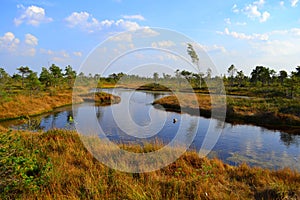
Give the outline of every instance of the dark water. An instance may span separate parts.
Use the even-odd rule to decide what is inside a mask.
[[[85,129],[79,132],[92,132],[101,128],[103,132],[99,137],[106,137],[112,141],[125,143],[132,142],[140,144],[146,141],[150,141],[159,140],[166,144],[170,142],[175,138],[185,144],[198,151],[209,146],[214,145],[207,157],[217,157],[229,164],[236,165],[245,162],[250,165],[273,169],[277,169],[288,167],[300,171],[300,135],[291,135],[283,132],[268,130],[260,127],[247,125],[232,125],[228,123],[222,123],[217,120],[166,111],[154,108],[151,104],[154,100],[167,94],[168,93],[147,92],[119,89],[114,91],[107,90],[121,97],[121,103],[110,106],[94,106],[94,104],[89,103],[77,105],[73,107],[66,107],[58,109],[54,112],[32,119],[35,123],[34,129],[40,128],[46,130],[57,128],[74,129],[77,122]],[[24,121],[19,120],[2,123],[2,125],[20,129],[28,128]],[[212,140],[207,140],[209,145],[205,145],[204,138],[212,138]],[[173,119],[177,119],[177,123],[173,123]],[[216,131],[220,133],[215,135]]]

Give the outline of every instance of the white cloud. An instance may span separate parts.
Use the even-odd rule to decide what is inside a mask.
[[[101,26],[104,27],[109,27],[113,25],[114,23],[114,21],[112,20],[104,20],[100,22]]]
[[[81,30],[86,31],[91,33],[102,30],[105,28],[112,28],[117,30],[118,31],[123,31],[130,30],[128,31],[136,30],[140,28],[140,25],[136,22],[128,20],[121,19],[114,21],[116,20],[110,20],[106,19],[102,21],[100,21],[95,18],[90,14],[86,12],[74,12],[64,20],[68,23],[68,26],[72,28],[77,27],[79,27]]]
[[[38,40],[35,36],[30,34],[26,34],[25,37],[25,43],[32,46],[37,46],[38,44]]]
[[[157,32],[149,27],[143,27],[143,28],[139,30],[139,34],[141,34],[141,37],[154,37],[159,35],[161,33]]]
[[[300,0],[291,0],[291,5],[292,7],[296,7],[299,1]]]
[[[132,42],[132,34],[128,33],[123,33],[116,35],[109,38],[109,40],[118,42],[121,41],[128,42]]]
[[[257,0],[259,1],[255,1],[252,3],[247,5],[242,9],[238,9],[236,4],[232,7],[232,11],[235,13],[240,13],[240,12],[245,14],[249,18],[255,20],[255,19],[259,20],[260,23],[266,22],[270,17],[272,15],[267,11],[261,11],[261,9],[264,5],[265,4],[265,0]]]
[[[259,9],[258,8],[257,5],[250,4],[244,8],[244,12],[248,15],[249,18],[256,18],[261,16],[261,12],[257,10]]]
[[[141,15],[123,15],[122,17],[125,19],[134,20],[138,20],[143,21],[146,19]]]
[[[2,36],[0,38],[0,50],[12,52],[17,50],[19,43],[20,45],[20,40],[17,38],[15,36],[12,32],[8,32],[6,33]]]
[[[294,43],[290,41],[280,40],[271,40],[273,41],[268,41],[262,45],[257,43],[253,44],[254,47],[259,51],[263,52],[268,55],[271,56],[287,56],[293,54],[297,52],[300,52],[299,50],[300,50]]]
[[[270,15],[270,13],[266,11],[260,16],[262,17],[258,20],[261,22],[265,22],[269,19]]]
[[[282,39],[285,36],[287,36],[300,37],[300,28],[290,28],[292,29],[280,30],[275,30],[269,33],[270,36],[274,36],[279,35]]]
[[[65,63],[67,64],[73,61],[75,60],[73,59],[77,59],[83,56],[82,52],[79,51],[69,52],[65,50],[61,50],[55,51],[47,49],[45,49],[41,48],[39,51],[40,54],[43,54],[48,56],[47,60],[48,59],[51,62],[56,62]]]
[[[26,8],[22,5],[18,5],[17,8],[22,9],[22,14],[18,17],[14,19],[14,22],[17,27],[23,23],[24,23],[35,26],[39,26],[42,23],[47,23],[53,21],[53,19],[49,17],[46,17],[46,14],[44,8],[38,7],[33,5]]]
[[[224,21],[226,24],[231,25],[231,21],[230,18],[225,18]]]
[[[267,34],[254,34],[248,35],[244,33],[235,32],[233,31],[229,31],[229,29],[227,28],[225,28],[224,32],[216,32],[219,34],[228,35],[233,37],[237,39],[246,40],[256,40],[267,41],[269,39],[269,35]]]
[[[237,4],[234,4],[232,8],[232,11],[235,13],[239,13],[241,11],[237,8]]]
[[[68,24],[69,27],[78,27],[89,32],[93,32],[96,30],[100,29],[102,25],[99,21],[86,12],[73,12],[71,15],[66,18],[65,19],[65,20]],[[110,27],[110,22],[105,20],[103,23],[103,26],[107,26],[108,24]]]
[[[82,56],[82,52],[78,52],[80,51],[76,52],[73,52],[73,56],[74,55],[78,57],[81,57]]]
[[[36,47],[38,44],[38,39],[34,36],[30,34],[26,34],[25,36],[25,40],[23,41],[15,37],[15,35],[11,32],[7,32],[1,37],[0,38],[0,51],[4,52],[8,52],[16,56],[34,56],[36,53],[35,45]]]
[[[153,42],[151,46],[154,48],[166,48],[174,46],[176,46],[176,45],[173,41],[167,40],[169,41],[165,41]]]
[[[124,30],[126,30],[133,31],[138,29],[141,27],[135,22],[129,21],[121,19],[115,22],[115,26],[120,28]]]
[[[265,4],[265,0],[261,0],[253,2],[254,5],[263,6]]]
[[[284,1],[280,1],[279,5],[280,3],[280,6],[284,7],[285,2]]]
[[[296,36],[300,36],[300,28],[294,28],[290,30],[293,35]]]

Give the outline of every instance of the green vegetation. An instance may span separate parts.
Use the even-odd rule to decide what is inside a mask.
[[[188,152],[181,156],[177,161],[166,167],[154,172],[137,174],[131,173],[124,173],[108,168],[93,158],[80,141],[78,134],[70,131],[56,130],[35,133],[10,131],[2,129],[0,135],[0,172],[1,176],[0,185],[0,199],[135,199],[255,199],[296,199],[300,197],[300,174],[288,169],[274,171],[258,168],[251,168],[244,164],[235,168],[223,163],[219,160],[209,160],[205,158],[200,159],[195,152]],[[139,146],[127,144],[121,147],[136,152],[146,152],[154,150],[158,147],[149,145],[145,146],[145,150]]]
[[[0,119],[8,119],[22,116],[35,115],[51,110],[56,107],[67,105],[72,103],[72,89],[75,89],[79,95],[75,102],[89,101],[94,100],[104,103],[116,103],[121,100],[116,97],[102,93],[97,94],[92,97],[88,94],[90,90],[95,87],[100,88],[120,87],[131,88],[141,90],[164,91],[172,91],[186,93],[194,93],[201,94],[201,98],[199,98],[201,113],[209,117],[211,108],[203,105],[207,104],[203,98],[203,94],[211,93],[232,95],[247,96],[252,98],[234,98],[230,96],[227,97],[227,116],[226,121],[234,123],[249,123],[277,129],[284,129],[295,133],[299,132],[300,104],[298,103],[300,98],[300,66],[296,67],[296,70],[289,74],[283,70],[278,73],[271,69],[261,66],[257,66],[251,71],[251,76],[247,77],[243,72],[232,65],[228,69],[228,77],[213,77],[211,69],[207,69],[206,76],[200,71],[199,60],[196,53],[191,45],[189,45],[187,51],[199,71],[195,73],[185,70],[175,70],[174,75],[164,74],[160,77],[158,73],[154,72],[152,78],[141,77],[137,75],[130,75],[122,73],[115,73],[111,74],[107,77],[102,77],[98,74],[93,74],[86,75],[82,73],[77,75],[71,66],[66,66],[64,70],[53,64],[48,69],[44,67],[39,75],[28,67],[21,66],[17,69],[19,74],[15,74],[11,77],[2,67],[0,70]],[[167,102],[159,102],[167,108],[174,109],[179,109],[178,105],[171,105]],[[76,77],[76,88],[72,88]],[[221,87],[223,82],[225,87]],[[192,105],[186,105],[188,108]]]
[[[121,98],[117,96],[113,95],[103,92],[97,92],[95,93],[89,93],[80,95],[84,101],[93,102],[102,104],[106,104],[119,103],[121,100]]]
[[[276,97],[274,98],[239,98],[227,96],[226,99],[227,106],[226,107],[226,121],[232,123],[247,123],[261,126],[273,129],[282,130],[290,133],[299,134],[300,128],[300,107],[299,100],[295,99],[289,99]],[[192,94],[182,94],[171,95],[157,100],[152,103],[161,105],[168,110],[180,112],[199,113],[199,109],[201,115],[205,117],[211,117],[211,111],[212,107],[211,102],[211,96],[204,94],[198,94],[197,99],[198,103],[194,102],[194,98]],[[214,105],[214,109],[221,109],[223,104],[218,105]],[[180,98],[181,102],[179,102],[177,98]]]
[[[238,167],[233,167],[216,160],[200,159],[195,152],[187,152],[175,162],[168,166],[155,172],[138,174],[123,173],[110,169],[97,161],[84,147],[76,133],[63,130],[53,130],[46,132],[27,132],[9,131],[0,127],[0,199],[146,199],[295,199],[300,198],[300,177],[299,173],[286,169],[275,171],[257,168],[252,168],[244,164]],[[92,75],[76,74],[71,66],[67,66],[64,71],[59,67],[53,64],[48,69],[44,67],[39,75],[28,67],[20,67],[17,74],[11,76],[0,67],[0,119],[5,119],[23,117],[40,114],[58,107],[72,103],[72,90],[75,89],[79,94],[75,102],[89,101],[118,103],[119,98],[102,92],[90,93],[90,89],[96,86],[100,89],[110,87],[123,87],[147,90],[168,91],[172,90],[183,96],[184,103],[179,106],[177,99],[171,96],[158,100],[157,103],[173,110],[179,110],[181,106],[191,109],[199,109],[188,93],[193,92],[197,93],[201,113],[209,118],[211,109],[211,101],[208,93],[239,95],[248,96],[248,98],[227,97],[227,121],[234,123],[250,123],[299,133],[300,115],[299,94],[300,86],[300,67],[290,74],[283,70],[278,73],[263,66],[257,66],[248,78],[232,64],[228,70],[228,77],[213,77],[211,69],[207,69],[206,76],[200,71],[194,72],[176,70],[173,75],[163,74],[161,78],[156,71],[151,78],[142,77],[120,73],[102,77],[98,74]],[[149,144],[144,147],[130,144],[120,144],[121,148],[137,152],[150,152],[160,147],[156,144]],[[225,85],[225,92],[220,85],[222,81]],[[210,92],[207,86],[208,82],[212,86]],[[75,78],[78,85],[73,89]],[[192,46],[189,50],[194,57]],[[192,63],[197,64],[197,56]]]
[[[146,84],[141,86],[136,89],[136,90],[140,90],[155,91],[171,91],[170,89],[163,85],[156,83],[148,83],[150,84]]]
[[[73,102],[80,103],[86,100],[89,101],[93,100],[93,101],[107,104],[112,103],[117,103],[121,100],[118,97],[102,92],[91,94],[89,86],[95,84],[99,81],[99,77],[95,75],[95,77],[87,76],[80,74],[78,77],[79,87],[73,88],[74,82],[77,76],[75,71],[69,65],[65,67],[64,71],[59,67],[53,64],[48,69],[42,66],[42,70],[39,76],[28,67],[22,67],[17,68],[19,74],[15,74],[11,76],[2,68],[0,68],[0,121],[5,120],[19,118],[26,118],[51,111],[55,108],[72,104]],[[103,85],[103,87],[110,86],[112,85],[109,78]],[[79,95],[72,98],[73,89],[75,88]]]

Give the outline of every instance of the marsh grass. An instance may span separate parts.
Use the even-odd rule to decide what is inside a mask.
[[[290,99],[278,97],[270,98],[239,98],[227,96],[226,99],[226,121],[232,123],[246,123],[258,125],[270,128],[277,129],[299,134],[300,130],[300,105],[298,99]],[[194,94],[180,94],[180,98],[183,99],[180,103],[175,95],[170,95],[154,101],[154,105],[157,104],[161,105],[168,110],[193,112],[193,110],[199,110],[201,115],[205,117],[211,117],[211,108],[217,109],[225,105],[223,101],[218,106],[218,100],[212,98],[208,95],[198,94],[197,97],[198,102],[193,102],[191,96]]]
[[[8,101],[1,102],[0,107],[0,121],[5,120],[20,118],[29,118],[30,116],[34,116],[49,112],[56,108],[69,105],[73,103],[81,103],[85,100],[90,101],[97,103],[104,103],[108,105],[112,103],[120,103],[120,97],[109,94],[104,92],[95,93],[89,93],[90,89],[86,87],[79,87],[74,89],[75,93],[73,95],[73,91],[69,89],[63,90],[55,90],[55,92],[42,92],[38,95],[34,97],[22,94],[18,94],[10,97],[10,100]]]
[[[1,180],[0,185],[0,198],[5,199],[255,199],[296,199],[300,197],[300,174],[289,169],[274,171],[258,168],[252,168],[244,164],[237,167],[230,166],[216,159],[210,160],[206,158],[201,158],[194,152],[186,152],[175,162],[157,171],[146,173],[124,173],[109,168],[97,161],[85,148],[78,134],[72,131],[58,130],[37,133],[10,131],[1,128],[0,139],[1,150],[0,165]],[[123,148],[136,152],[155,150],[159,145],[152,147],[150,143],[144,146],[145,151],[139,146],[123,144]],[[9,162],[13,160],[26,160],[23,162]]]

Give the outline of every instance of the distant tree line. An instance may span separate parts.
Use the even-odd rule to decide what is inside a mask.
[[[87,75],[81,72],[77,75],[73,68],[69,65],[63,69],[53,63],[49,68],[43,67],[39,75],[27,66],[22,66],[17,68],[17,72],[11,76],[2,68],[0,68],[0,97],[4,97],[8,94],[13,94],[19,91],[27,91],[29,95],[37,94],[40,91],[55,91],[61,89],[70,89],[73,87],[75,79],[83,84],[90,85],[91,83],[96,84],[101,87],[105,84],[127,83],[141,81],[177,85],[178,88],[186,86],[181,84],[188,82],[194,89],[207,89],[206,83],[223,81],[224,85],[228,91],[231,88],[262,88],[275,87],[284,92],[286,97],[294,98],[295,96],[299,96],[300,84],[300,66],[298,66],[289,74],[284,70],[277,72],[275,70],[262,66],[256,66],[252,71],[250,76],[246,76],[242,70],[238,70],[233,64],[227,69],[227,75],[212,77],[212,71],[209,67],[205,73],[199,72],[193,72],[186,70],[175,70],[173,74],[162,73],[161,76],[158,72],[154,72],[152,77],[144,77],[137,75],[130,75],[122,72],[118,73],[113,73],[104,78],[99,74],[89,74]],[[187,50],[189,50],[194,63],[198,65],[198,60],[196,54],[194,55],[192,47]]]
[[[0,68],[0,95],[5,96],[6,94],[15,93],[22,91],[28,91],[30,95],[35,94],[42,90],[46,90],[59,87],[60,89],[67,88],[71,88],[73,84],[76,77],[76,73],[70,65],[66,66],[64,70],[54,64],[53,64],[47,69],[46,67],[42,67],[42,71],[39,75],[27,66],[22,66],[17,69],[18,73],[16,73],[11,76],[2,68]]]

